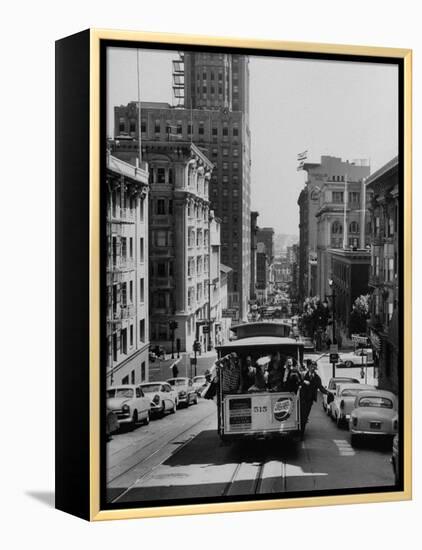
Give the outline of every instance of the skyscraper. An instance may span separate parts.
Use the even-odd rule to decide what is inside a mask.
[[[141,104],[141,140],[193,141],[214,164],[210,185],[211,208],[221,220],[221,261],[232,268],[228,291],[228,307],[235,312],[234,320],[247,318],[250,286],[250,163],[249,96],[249,59],[245,56],[228,54],[185,52],[173,63],[173,86],[178,105],[174,107],[166,103],[150,102]],[[115,107],[115,136],[128,134],[136,138],[138,133],[137,102],[132,102],[125,106]]]

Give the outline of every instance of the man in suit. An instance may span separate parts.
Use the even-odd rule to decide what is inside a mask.
[[[313,403],[317,401],[318,390],[327,395],[330,402],[333,398],[333,394],[326,389],[322,384],[321,379],[317,373],[317,365],[315,361],[311,361],[308,365],[308,370],[303,377],[303,381],[301,389],[301,433],[303,438],[305,429]]]

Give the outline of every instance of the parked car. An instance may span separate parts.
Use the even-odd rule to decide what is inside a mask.
[[[391,462],[394,474],[395,484],[398,484],[400,478],[399,453],[399,436],[400,435],[396,434],[393,439],[392,453]]]
[[[348,383],[353,384],[360,383],[359,379],[354,378],[342,377],[334,377],[329,380],[329,384],[325,387],[335,395],[336,393],[336,388],[341,384]],[[324,394],[322,400],[322,405],[324,409],[328,416],[331,416],[331,403],[327,405],[327,395]]]
[[[359,348],[354,351],[346,353],[340,352],[339,355],[339,361],[336,368],[347,368],[365,366],[371,366],[374,364],[373,359],[373,353],[371,348]]]
[[[119,430],[119,424],[117,416],[110,408],[107,408],[106,415],[106,431],[107,441],[110,437],[110,436]]]
[[[198,375],[200,376],[195,376],[193,379],[193,388],[196,392],[199,397],[201,393],[204,390],[207,383],[205,376],[206,375]]]
[[[365,390],[375,390],[375,387],[371,385],[350,383],[346,384],[339,384],[336,390],[334,398],[331,404],[331,417],[336,421],[338,426],[340,427],[348,423],[351,413],[355,406],[355,399],[359,393]]]
[[[198,396],[195,390],[194,391],[192,380],[188,378],[182,377],[172,378],[167,380],[168,385],[169,384],[177,391],[178,395],[179,407],[182,403],[188,407],[191,404],[198,404]]]
[[[107,407],[113,411],[117,416],[119,425],[128,424],[134,428],[137,423],[141,421],[145,424],[148,424],[150,420],[150,398],[145,396],[141,388],[135,385],[116,385],[107,388]]]
[[[351,441],[352,445],[357,443],[361,438],[368,437],[392,437],[397,433],[398,425],[397,398],[393,393],[385,390],[372,389],[360,392],[356,397],[353,409],[350,416],[349,427],[351,434]]]
[[[175,414],[178,403],[178,397],[177,393],[172,386],[166,382],[150,382],[148,383],[142,383],[140,386],[147,397],[149,397],[151,401],[151,414],[162,416],[168,411]]]

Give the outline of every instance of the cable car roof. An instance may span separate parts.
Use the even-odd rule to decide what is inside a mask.
[[[230,341],[225,344],[220,346],[216,346],[216,350],[220,350],[247,347],[281,346],[285,345],[303,347],[303,343],[299,342],[294,339],[286,337],[266,336],[254,336],[256,337],[243,338],[236,340]]]

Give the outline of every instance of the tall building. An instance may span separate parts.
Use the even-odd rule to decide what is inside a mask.
[[[269,264],[271,264],[273,260],[274,256],[274,229],[269,227],[259,227],[257,234],[257,243],[262,243],[264,244],[267,257]]]
[[[213,165],[200,149],[190,142],[153,141],[143,140],[142,145],[142,157],[149,165],[150,199],[149,203],[150,217],[149,253],[150,271],[150,292],[151,296],[150,311],[151,342],[170,351],[172,345],[180,339],[180,351],[191,351],[195,340],[200,342],[203,350],[208,348],[209,306],[210,223],[209,184]],[[138,146],[137,141],[126,141],[120,139],[111,144],[113,154],[134,164]],[[177,328],[171,329],[171,322],[177,322]]]
[[[258,231],[257,220],[259,213],[255,211],[251,211],[251,242],[250,279],[250,300],[255,302],[256,298],[256,267],[257,241],[257,235]]]
[[[396,157],[368,178],[366,187],[373,192],[370,204],[371,236],[371,267],[369,283],[372,290],[369,329],[369,334],[375,353],[379,368],[379,387],[386,389],[390,389],[397,393],[399,382],[399,260],[400,255],[399,244],[400,240],[399,229],[400,218],[399,213],[399,181],[398,158]]]
[[[300,289],[301,298],[317,295],[323,297],[329,293],[328,281],[330,277],[331,260],[327,252],[328,248],[359,248],[365,241],[365,202],[363,182],[370,172],[369,164],[364,161],[342,161],[339,157],[322,156],[319,163],[303,163],[302,169],[307,172],[307,180],[298,200],[300,211],[300,245],[299,278],[305,282]]]
[[[229,308],[234,312],[234,319],[246,319],[250,290],[250,143],[249,116],[249,58],[241,55],[185,52],[173,64],[173,85],[179,106],[173,107],[166,103],[141,103],[141,140],[154,141],[193,141],[214,164],[210,187],[211,208],[221,220],[221,261],[232,268],[228,289]],[[129,136],[138,138],[138,102],[132,102],[125,106],[115,107],[115,136]]]
[[[107,365],[107,384],[138,384],[148,379],[149,320],[148,287],[148,266],[149,262],[148,245],[148,166],[144,163],[134,166],[108,154],[106,177],[108,256],[107,261],[107,338],[108,342]]]
[[[326,252],[331,263],[330,268],[330,277],[332,281],[332,289],[335,293],[336,329],[336,340],[339,341],[339,336],[344,339],[344,337],[351,338],[350,323],[350,317],[353,307],[354,302],[359,296],[368,294],[368,287],[370,260],[370,254],[369,250],[363,249],[330,249]]]
[[[266,303],[268,294],[268,258],[265,247],[264,243],[260,242],[262,243],[257,243],[256,264],[256,296],[258,304],[262,305]]]

